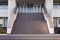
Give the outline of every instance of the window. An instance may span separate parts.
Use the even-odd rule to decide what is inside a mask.
[[[60,4],[56,5],[53,5],[53,6],[56,10],[57,8],[60,9]]]
[[[8,5],[8,0],[2,0],[4,1],[1,0],[0,3],[0,5]]]
[[[57,23],[58,23],[58,27],[60,27],[60,18],[58,18]]]
[[[56,18],[58,17],[54,18],[54,27],[60,27],[60,18]]]
[[[57,19],[55,17],[53,23],[54,23],[54,27],[57,27]]]
[[[4,26],[3,25],[3,20],[4,19],[0,18],[0,27]]]
[[[59,23],[60,25],[60,21],[59,19]]]
[[[41,13],[42,11],[41,5],[33,4],[21,4],[19,8],[19,12],[22,13]]]
[[[33,4],[27,4],[28,9],[29,8],[32,8],[33,6]]]
[[[8,0],[2,0],[4,1],[0,1],[0,9],[8,9]]]
[[[8,18],[6,17],[1,17],[0,20],[0,27],[7,27],[7,22]]]

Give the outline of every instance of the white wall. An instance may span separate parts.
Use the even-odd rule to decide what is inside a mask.
[[[8,17],[8,6],[6,5],[2,5],[4,6],[0,5],[0,17]]]
[[[60,17],[60,5],[54,5],[53,8],[53,17]]]
[[[53,17],[60,17],[60,9],[54,9],[53,12]]]
[[[13,11],[16,6],[16,0],[7,0],[9,1],[8,5],[9,3],[8,8],[9,6],[8,10],[9,8],[9,14],[13,13]]]
[[[5,9],[1,10],[0,11],[0,17],[8,17],[8,10],[3,10]]]

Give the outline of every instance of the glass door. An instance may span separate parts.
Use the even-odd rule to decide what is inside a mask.
[[[41,13],[41,5],[33,4],[24,4],[19,6],[21,7],[19,9],[21,14],[22,13]]]

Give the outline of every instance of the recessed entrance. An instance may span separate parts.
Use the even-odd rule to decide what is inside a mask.
[[[17,0],[17,5],[19,13],[18,12],[17,17],[14,23],[12,31],[12,34],[49,34],[49,32],[46,21],[45,21],[43,13],[42,14],[43,3],[42,2],[44,1],[38,0],[21,0],[19,1]]]
[[[19,9],[19,13],[41,13],[42,12],[42,8],[41,5],[31,4],[22,4],[24,5],[20,5]]]
[[[42,9],[44,5],[45,0],[16,0],[16,3],[19,10],[19,13],[41,13],[42,11]]]

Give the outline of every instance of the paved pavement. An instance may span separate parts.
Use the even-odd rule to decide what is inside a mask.
[[[31,35],[25,34],[11,34],[9,35],[5,35],[1,36],[0,34],[0,40],[60,40],[60,35],[54,34],[31,34],[33,35],[29,34]]]

